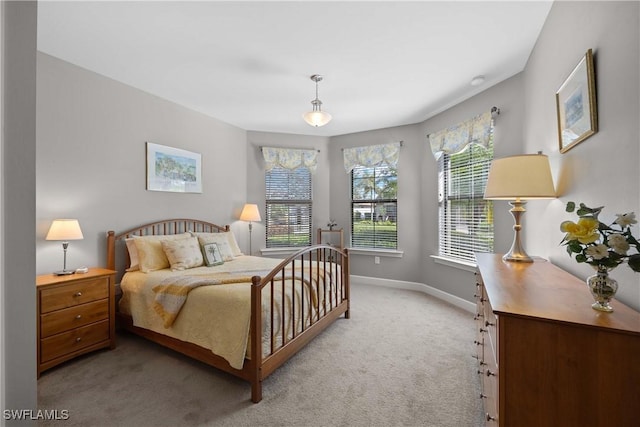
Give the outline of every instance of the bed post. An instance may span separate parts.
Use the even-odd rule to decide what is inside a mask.
[[[111,230],[107,232],[107,264],[106,268],[111,270],[115,270],[115,232]]]
[[[251,399],[253,403],[259,403],[262,399],[262,375],[261,371],[262,367],[262,303],[261,292],[262,288],[260,286],[261,278],[258,276],[253,276],[251,290],[251,319],[250,328],[251,350],[251,370],[250,374],[251,390]]]
[[[343,283],[345,291],[345,296],[347,303],[347,309],[344,314],[346,319],[350,319],[350,271],[349,266],[350,266],[348,249],[346,247],[344,250],[345,255],[344,256],[344,262],[342,263],[343,273]]]

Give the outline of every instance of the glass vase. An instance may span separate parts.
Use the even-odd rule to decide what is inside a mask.
[[[599,311],[608,312],[613,312],[614,310],[609,301],[615,296],[618,288],[618,284],[616,280],[610,277],[608,268],[601,266],[596,266],[596,274],[588,277],[586,282],[591,293],[596,302],[592,304],[592,308]]]

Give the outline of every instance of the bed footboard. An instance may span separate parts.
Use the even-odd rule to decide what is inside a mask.
[[[349,259],[347,250],[342,251],[328,245],[316,245],[299,251],[286,259],[264,277],[253,276],[251,298],[252,313],[251,322],[251,363],[257,367],[252,378],[252,402],[259,402],[262,398],[262,380],[295,354],[317,335],[343,314],[348,319],[350,315]],[[265,335],[254,331],[269,331]]]

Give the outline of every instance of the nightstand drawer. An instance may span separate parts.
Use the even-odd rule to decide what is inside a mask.
[[[92,323],[109,318],[109,299],[100,300],[53,312],[46,314],[40,316],[41,327],[40,329],[42,339],[52,335]]]
[[[41,361],[46,362],[57,357],[63,356],[100,342],[105,341],[110,339],[109,326],[109,320],[105,320],[93,324],[75,329],[46,338],[41,340]]]
[[[100,299],[104,299],[109,297],[109,282],[108,278],[98,278],[79,281],[75,283],[44,289],[40,293],[41,297],[40,306],[41,313],[45,313],[78,305]]]

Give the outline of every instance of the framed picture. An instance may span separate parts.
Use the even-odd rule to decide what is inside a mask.
[[[223,264],[224,262],[218,246],[216,243],[209,243],[204,245],[203,246],[203,251],[205,259],[205,264],[208,266],[214,266]]]
[[[146,162],[147,190],[156,191],[194,193],[202,193],[201,162],[201,155],[199,154],[180,149],[147,142],[146,145]]]
[[[590,48],[556,93],[556,101],[560,152],[564,153],[597,132],[597,114],[593,52]]]

